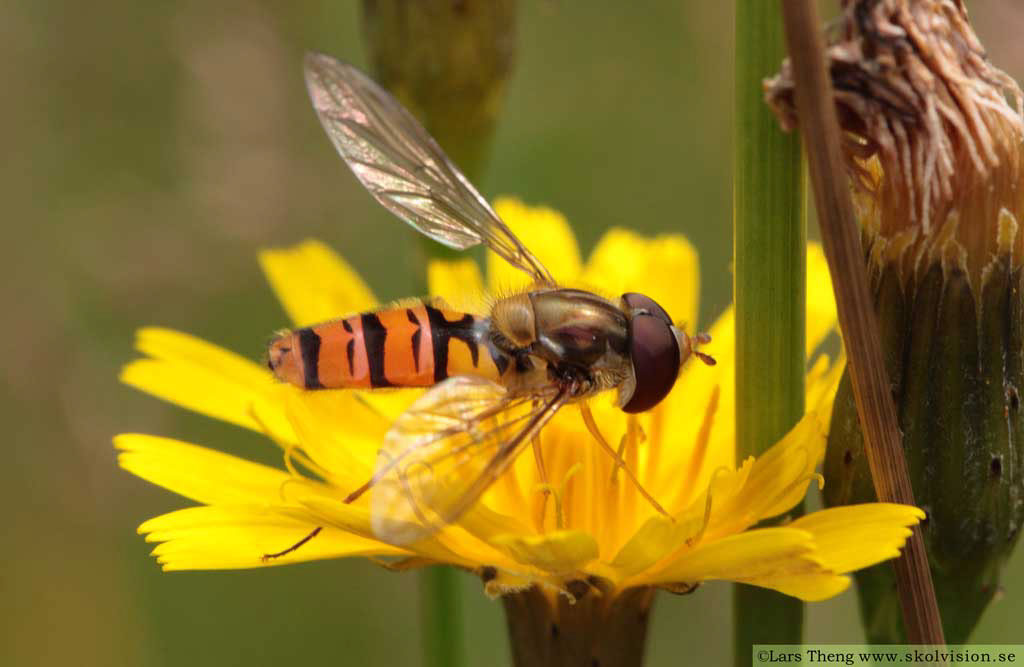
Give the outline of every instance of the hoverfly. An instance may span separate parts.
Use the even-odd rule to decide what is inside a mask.
[[[711,340],[707,335],[688,336],[651,297],[629,292],[615,302],[586,291],[559,287],[539,260],[522,244],[416,120],[393,97],[355,68],[326,55],[308,54],[305,63],[305,77],[312,104],[328,136],[359,181],[384,207],[431,239],[460,250],[482,244],[529,276],[533,285],[520,293],[497,299],[486,316],[457,312],[440,302],[417,301],[278,334],[269,347],[268,366],[279,379],[308,390],[430,387],[394,423],[384,438],[374,476],[344,500],[350,503],[369,490],[373,530],[383,540],[400,546],[427,536],[465,514],[529,443],[533,443],[542,478],[545,473],[537,444],[539,432],[565,404],[580,403],[588,429],[657,509],[663,511],[632,476],[619,454],[602,438],[584,401],[602,391],[618,390],[617,405],[628,414],[652,409],[669,393],[683,364],[693,355],[712,365],[715,360],[695,348]],[[319,532],[319,528],[292,547],[264,558],[274,558],[296,549]]]

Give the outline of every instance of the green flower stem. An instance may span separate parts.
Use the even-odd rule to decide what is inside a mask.
[[[781,17],[776,3],[759,0],[736,0],[736,20],[734,202],[734,296],[736,311],[736,406],[737,460],[762,453],[789,431],[804,413],[806,226],[806,183],[797,134],[784,134],[763,101],[762,80],[775,69],[785,53]],[[768,590],[737,584],[734,589],[734,657],[736,666],[751,665],[753,643],[801,643],[804,605],[799,601]],[[792,514],[803,513],[801,504]]]
[[[463,607],[459,584],[460,574],[451,566],[432,566],[421,571],[419,575],[421,634],[424,667],[456,667],[465,664],[464,646]]]

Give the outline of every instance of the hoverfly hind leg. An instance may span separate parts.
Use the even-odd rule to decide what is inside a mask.
[[[261,562],[266,563],[270,561],[281,557],[295,551],[314,538],[322,531],[323,527],[318,525],[317,527],[301,539],[289,547],[281,551],[274,553],[268,553],[261,556]]]
[[[378,483],[386,474],[398,464],[401,457],[394,459],[390,460],[383,466],[374,472],[374,474],[363,484],[355,490],[348,494],[342,501],[345,504],[350,504],[356,500],[372,487]]]

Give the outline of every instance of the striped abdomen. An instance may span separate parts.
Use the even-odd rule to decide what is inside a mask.
[[[342,388],[426,387],[454,375],[474,375],[498,381],[509,365],[511,359],[491,343],[488,334],[489,320],[424,304],[408,307],[397,307],[350,317],[285,333],[270,343],[268,365],[278,378],[307,389]]]

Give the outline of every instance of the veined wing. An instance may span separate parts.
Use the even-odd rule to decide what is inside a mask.
[[[565,402],[567,394],[556,388],[528,397],[511,397],[504,387],[485,379],[462,376],[448,379],[427,391],[396,420],[386,436],[378,457],[377,472],[368,484],[373,531],[384,541],[398,545],[405,545],[431,535],[445,525],[454,522],[475,503]]]
[[[452,248],[465,249],[483,242],[501,257],[527,273],[538,283],[554,283],[550,274],[504,223],[415,118],[388,93],[356,68],[326,55],[309,53],[305,60],[305,74],[308,91],[321,123],[340,154],[363,185],[386,208],[427,236]]]

